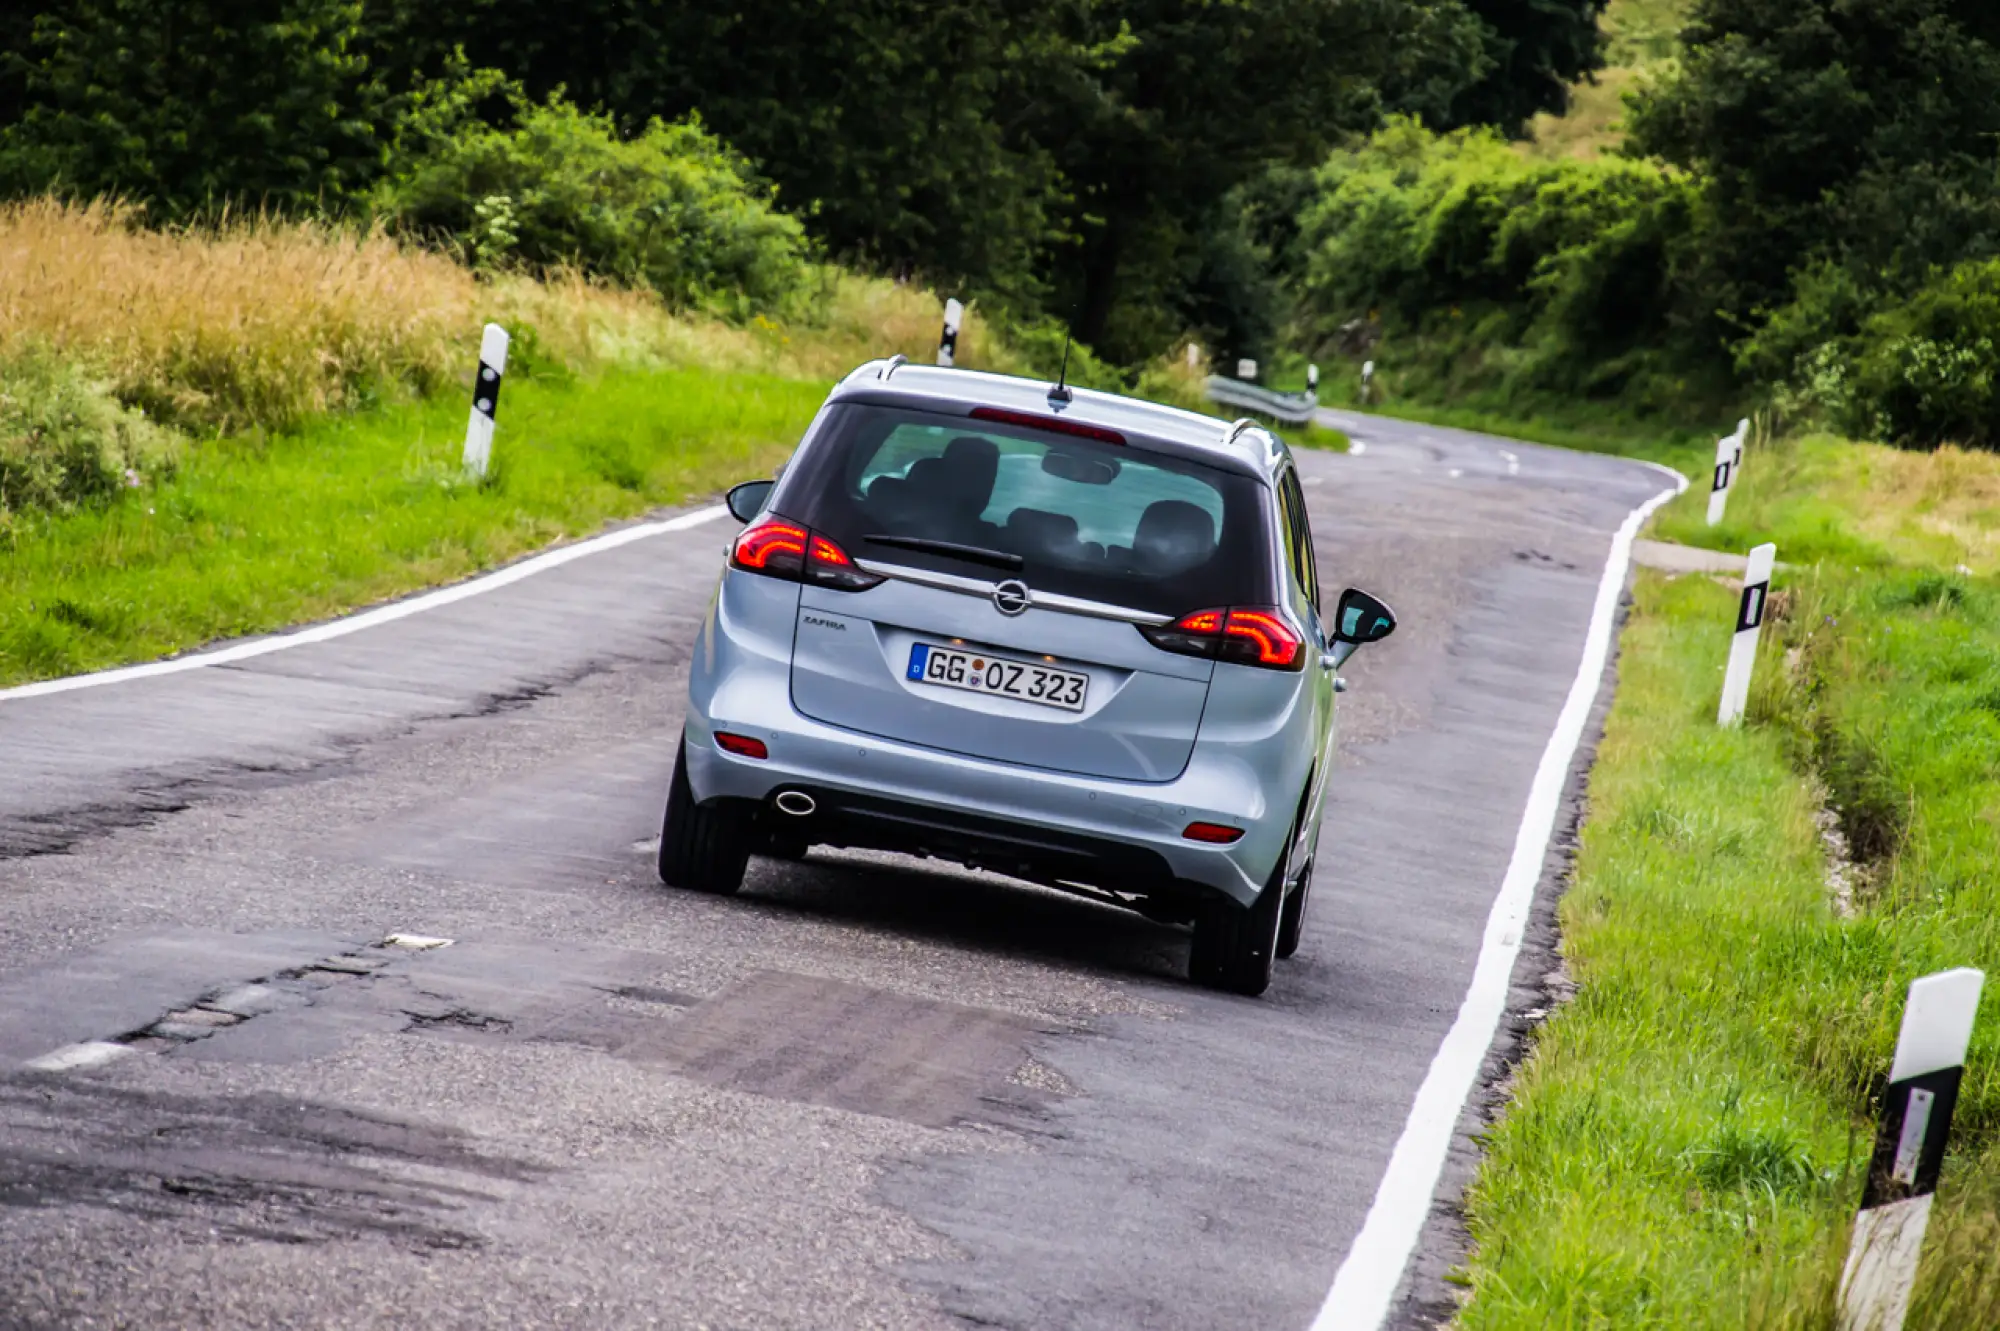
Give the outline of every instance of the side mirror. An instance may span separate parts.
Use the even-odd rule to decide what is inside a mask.
[[[1332,635],[1333,648],[1328,659],[1335,668],[1349,658],[1359,646],[1378,641],[1390,635],[1396,627],[1396,618],[1388,606],[1374,596],[1355,588],[1347,588],[1341,595],[1337,605]]]
[[[727,492],[725,503],[730,513],[740,522],[748,523],[756,517],[765,507],[776,484],[775,480],[756,480],[738,484]]]

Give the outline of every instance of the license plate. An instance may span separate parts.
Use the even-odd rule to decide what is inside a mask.
[[[1083,710],[1089,677],[1084,673],[919,642],[913,646],[907,672],[908,680],[989,695],[1006,697],[1072,711]]]

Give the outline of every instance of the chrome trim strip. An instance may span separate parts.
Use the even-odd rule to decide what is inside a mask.
[[[1056,594],[1031,591],[1032,603],[1036,608],[1045,608],[1078,615],[1156,627],[1173,623],[1173,617],[1095,601]]]
[[[908,566],[856,558],[855,565],[865,571],[880,576],[990,600],[997,583]]]
[[[1041,609],[1150,627],[1162,626],[1173,622],[1173,617],[1097,601],[1031,590],[1031,608]],[[854,563],[864,571],[888,578],[960,594],[992,600],[997,583],[897,564],[858,559]]]

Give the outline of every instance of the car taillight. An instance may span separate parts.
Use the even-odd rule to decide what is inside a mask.
[[[1283,615],[1274,610],[1232,607],[1222,629],[1224,640],[1224,658],[1238,660],[1242,663],[1287,670],[1298,669],[1302,663],[1304,639]]]
[[[1222,607],[1194,611],[1166,626],[1141,628],[1148,640],[1161,650],[1280,670],[1302,669],[1304,639],[1288,618],[1275,607]]]
[[[817,584],[850,591],[864,590],[879,584],[885,579],[860,569],[842,547],[827,537],[814,532],[811,537],[807,571],[808,579]]]
[[[804,580],[841,590],[858,591],[878,585],[884,578],[861,570],[838,543],[801,525],[779,517],[766,517],[743,530],[730,550],[732,567],[789,580]]]
[[[811,534],[805,527],[777,518],[765,518],[749,526],[738,537],[731,551],[731,563],[735,567],[772,576],[796,580],[800,576]]]

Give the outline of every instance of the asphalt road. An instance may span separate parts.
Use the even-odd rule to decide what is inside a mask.
[[[1397,607],[1403,628],[1349,663],[1331,813],[1306,941],[1261,1001],[1189,988],[1184,931],[984,874],[848,854],[755,865],[743,896],[721,900],[663,890],[651,863],[692,634],[715,581],[727,519],[591,555],[492,592],[346,636],[221,666],[0,702],[0,1327],[1306,1327],[1362,1220],[1420,1081],[1463,996],[1536,764],[1574,677],[1612,530],[1663,482],[1638,465],[1375,419],[1342,419],[1364,451],[1302,457],[1326,585],[1368,587]],[[1442,1271],[1458,1256],[1450,1202],[1472,1159],[1461,1139],[1398,1317],[1414,1325],[1449,1307]],[[27,1063],[79,1042],[113,1040],[133,1051],[98,1066],[39,1072]],[[1536,1007],[1550,958],[1545,929],[1517,968],[1516,1009]],[[453,940],[444,948],[381,946],[397,933]]]

